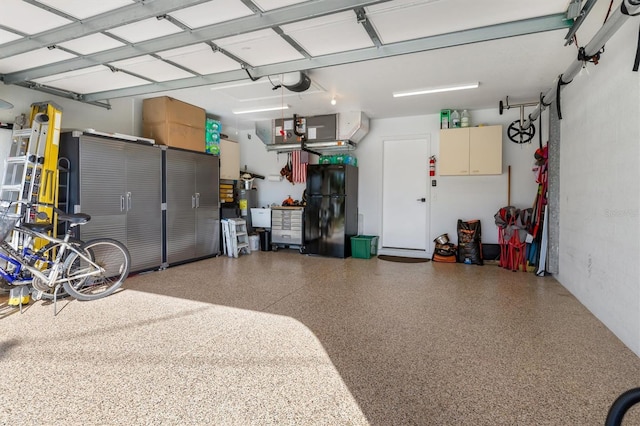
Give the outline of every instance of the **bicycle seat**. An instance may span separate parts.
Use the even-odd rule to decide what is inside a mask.
[[[57,211],[58,216],[58,220],[66,221],[72,224],[77,224],[81,225],[88,222],[91,218],[90,214],[80,213],[66,213],[61,211]]]
[[[28,229],[35,232],[42,233],[46,233],[52,230],[54,226],[50,223],[21,223],[20,227]]]

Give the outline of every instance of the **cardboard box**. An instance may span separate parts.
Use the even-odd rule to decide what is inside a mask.
[[[205,152],[205,129],[206,117],[205,110],[196,106],[165,96],[143,100],[143,136],[154,139],[158,144],[201,152]]]
[[[144,137],[154,139],[157,144],[199,152],[205,152],[204,128],[197,128],[184,125],[178,123],[162,122],[161,123],[143,124],[143,133]]]

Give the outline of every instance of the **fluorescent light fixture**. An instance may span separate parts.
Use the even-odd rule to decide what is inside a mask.
[[[421,89],[409,91],[399,92],[394,92],[392,97],[401,97],[418,95],[452,91],[479,88],[479,82],[473,82],[471,83],[467,83],[451,86],[443,86]]]
[[[267,107],[257,108],[246,110],[232,110],[233,114],[244,114],[261,112],[272,111],[283,110],[288,109],[291,107],[288,105],[281,105],[277,106],[273,106]]]

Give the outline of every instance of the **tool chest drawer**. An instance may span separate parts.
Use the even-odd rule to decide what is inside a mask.
[[[272,231],[271,240],[272,244],[299,245],[303,245],[303,207],[274,207],[271,213],[271,227]]]

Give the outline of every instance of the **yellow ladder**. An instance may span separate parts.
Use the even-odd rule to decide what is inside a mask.
[[[39,116],[44,115],[48,117],[49,123],[43,148],[42,155],[38,160],[41,164],[41,170],[36,182],[34,182],[34,189],[31,193],[31,202],[43,203],[53,206],[57,205],[58,193],[58,163],[59,145],[62,116],[62,108],[53,102],[48,100],[48,102],[34,103],[31,106],[31,115],[30,119],[32,123],[36,121]],[[56,226],[57,222],[54,217],[54,212],[53,207],[39,206],[36,212],[44,212],[54,225],[53,233],[56,234]],[[35,217],[31,217],[31,221],[37,221]]]

